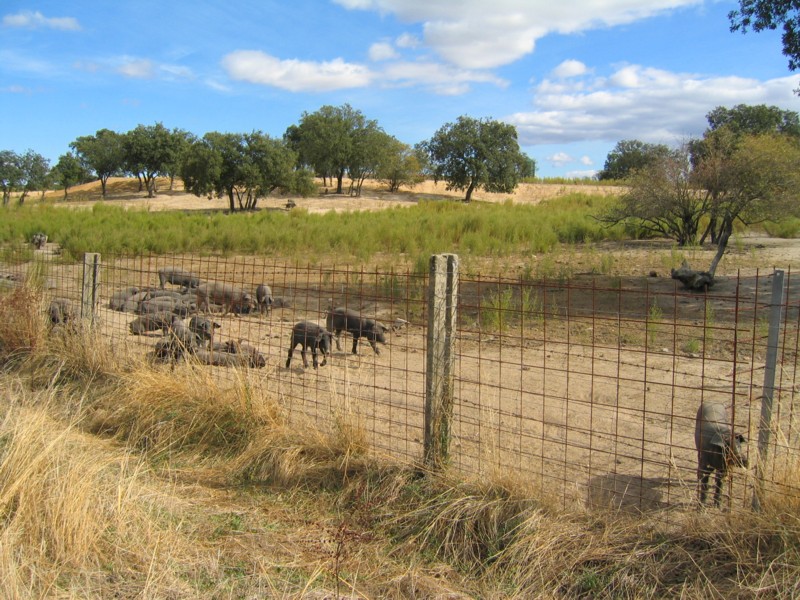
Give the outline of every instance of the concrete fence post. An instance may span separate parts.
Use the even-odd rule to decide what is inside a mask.
[[[83,271],[81,297],[81,321],[91,326],[95,325],[96,308],[98,301],[100,270],[100,254],[96,253],[85,253],[83,263]]]
[[[425,385],[424,461],[427,468],[439,470],[446,464],[449,455],[450,433],[454,396],[453,382],[454,375],[458,285],[458,256],[454,254],[432,255],[430,262],[430,276],[428,298],[428,319]]]
[[[760,498],[763,487],[764,470],[768,457],[769,443],[771,435],[773,405],[778,352],[779,336],[783,318],[784,271],[775,269],[773,276],[770,304],[769,324],[764,373],[764,381],[762,389],[762,400],[758,436],[758,461],[756,465],[755,490],[753,495],[752,506],[754,510],[760,510]]]

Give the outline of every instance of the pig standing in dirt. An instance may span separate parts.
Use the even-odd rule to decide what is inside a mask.
[[[170,283],[174,285],[181,285],[184,289],[197,288],[200,284],[200,279],[192,273],[176,267],[166,267],[158,270],[158,272],[161,289],[164,289],[166,283]]]
[[[209,311],[211,303],[221,305],[223,309],[223,315],[232,312],[241,314],[251,312],[255,308],[255,304],[251,295],[243,290],[230,284],[218,282],[201,283],[197,290],[197,305],[199,310],[205,311]]]
[[[730,466],[738,466],[747,467],[748,463],[747,458],[742,455],[742,445],[747,441],[742,434],[731,434],[730,421],[726,407],[719,403],[702,403],[696,415],[695,442],[698,455],[698,463],[697,476],[699,484],[699,499],[701,504],[705,502],[708,488],[708,481],[712,471],[716,471],[714,502],[715,506],[719,506],[721,498],[722,479]]]
[[[386,344],[385,333],[388,329],[374,320],[362,317],[354,310],[338,307],[329,311],[326,321],[327,328],[335,335],[337,350],[341,350],[340,335],[343,330],[350,334],[353,338],[352,354],[357,354],[358,338],[363,337],[367,339],[376,354],[380,354],[377,343]]]
[[[273,299],[271,288],[266,284],[262,283],[257,286],[256,291],[256,301],[261,315],[272,309]]]
[[[307,321],[302,321],[295,324],[293,328],[288,356],[285,367],[289,369],[294,349],[299,343],[301,346],[301,355],[304,367],[308,367],[306,352],[307,347],[311,349],[313,366],[316,370],[318,367],[317,351],[321,352],[323,359],[320,365],[323,366],[327,363],[327,355],[331,353],[332,339],[332,334],[325,328],[315,323]]]

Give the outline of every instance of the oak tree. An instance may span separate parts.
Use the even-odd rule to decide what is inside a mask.
[[[529,168],[529,158],[520,151],[515,126],[491,119],[477,119],[462,115],[456,122],[443,125],[431,139],[420,144],[429,157],[431,170],[435,181],[444,180],[448,190],[465,191],[464,202],[469,202],[475,189],[482,189],[488,192],[510,193],[514,191],[524,171]]]
[[[297,156],[285,143],[260,132],[241,134],[210,132],[203,137],[190,143],[183,157],[180,173],[186,189],[197,195],[215,194],[219,197],[228,197],[230,211],[255,209],[259,199],[276,190],[308,194],[312,186],[311,177],[305,170],[297,169]]]
[[[73,141],[70,145],[76,155],[88,169],[93,171],[101,182],[102,198],[106,198],[106,185],[109,177],[121,172],[125,164],[125,152],[123,146],[123,136],[116,132],[106,129],[101,129],[91,136],[82,136]]]
[[[63,187],[65,200],[67,199],[69,188],[84,181],[87,178],[88,174],[84,166],[75,154],[69,152],[60,156],[58,161],[53,170],[53,174],[55,181]]]
[[[642,169],[651,163],[665,158],[670,154],[670,150],[666,145],[645,143],[639,140],[620,140],[608,154],[603,168],[598,174],[599,180],[623,180],[630,176],[634,171]]]

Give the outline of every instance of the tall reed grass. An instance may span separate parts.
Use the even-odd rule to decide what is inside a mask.
[[[423,201],[413,207],[388,209],[384,211],[313,214],[298,209],[288,212],[270,211],[242,214],[172,212],[149,212],[145,210],[130,210],[99,203],[88,210],[76,210],[48,205],[10,207],[3,212],[4,226],[0,231],[0,244],[27,241],[34,232],[43,231],[62,247],[64,258],[69,260],[88,252],[133,254],[196,253],[246,253],[310,259],[322,255],[367,261],[379,254],[406,255],[413,261],[416,256],[448,251],[490,256],[501,256],[522,252],[544,252],[559,243],[587,242],[622,238],[622,228],[604,226],[591,217],[606,207],[612,198],[582,194],[574,194],[536,205],[473,203],[469,205],[447,201]]]

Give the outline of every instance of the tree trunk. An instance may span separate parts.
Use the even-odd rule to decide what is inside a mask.
[[[101,189],[102,193],[101,194],[103,199],[107,198],[106,197],[106,187],[108,176],[105,176],[100,178],[101,182]]]
[[[471,197],[476,185],[474,181],[471,181],[466,193],[464,200],[465,203],[469,203],[471,201]]]
[[[66,202],[68,195],[68,186],[65,186],[64,189],[64,195],[63,200],[65,200]]]
[[[343,184],[344,170],[340,170],[337,175],[337,189],[336,193],[341,195],[343,192]]]
[[[718,248],[715,256],[712,261],[709,270],[709,272],[713,278],[716,269],[726,249],[729,238],[732,233],[733,225],[729,218],[725,218],[720,228],[720,232],[718,240]]]
[[[234,213],[236,209],[235,202],[234,192],[233,188],[229,188],[228,191],[229,202],[230,212]]]

